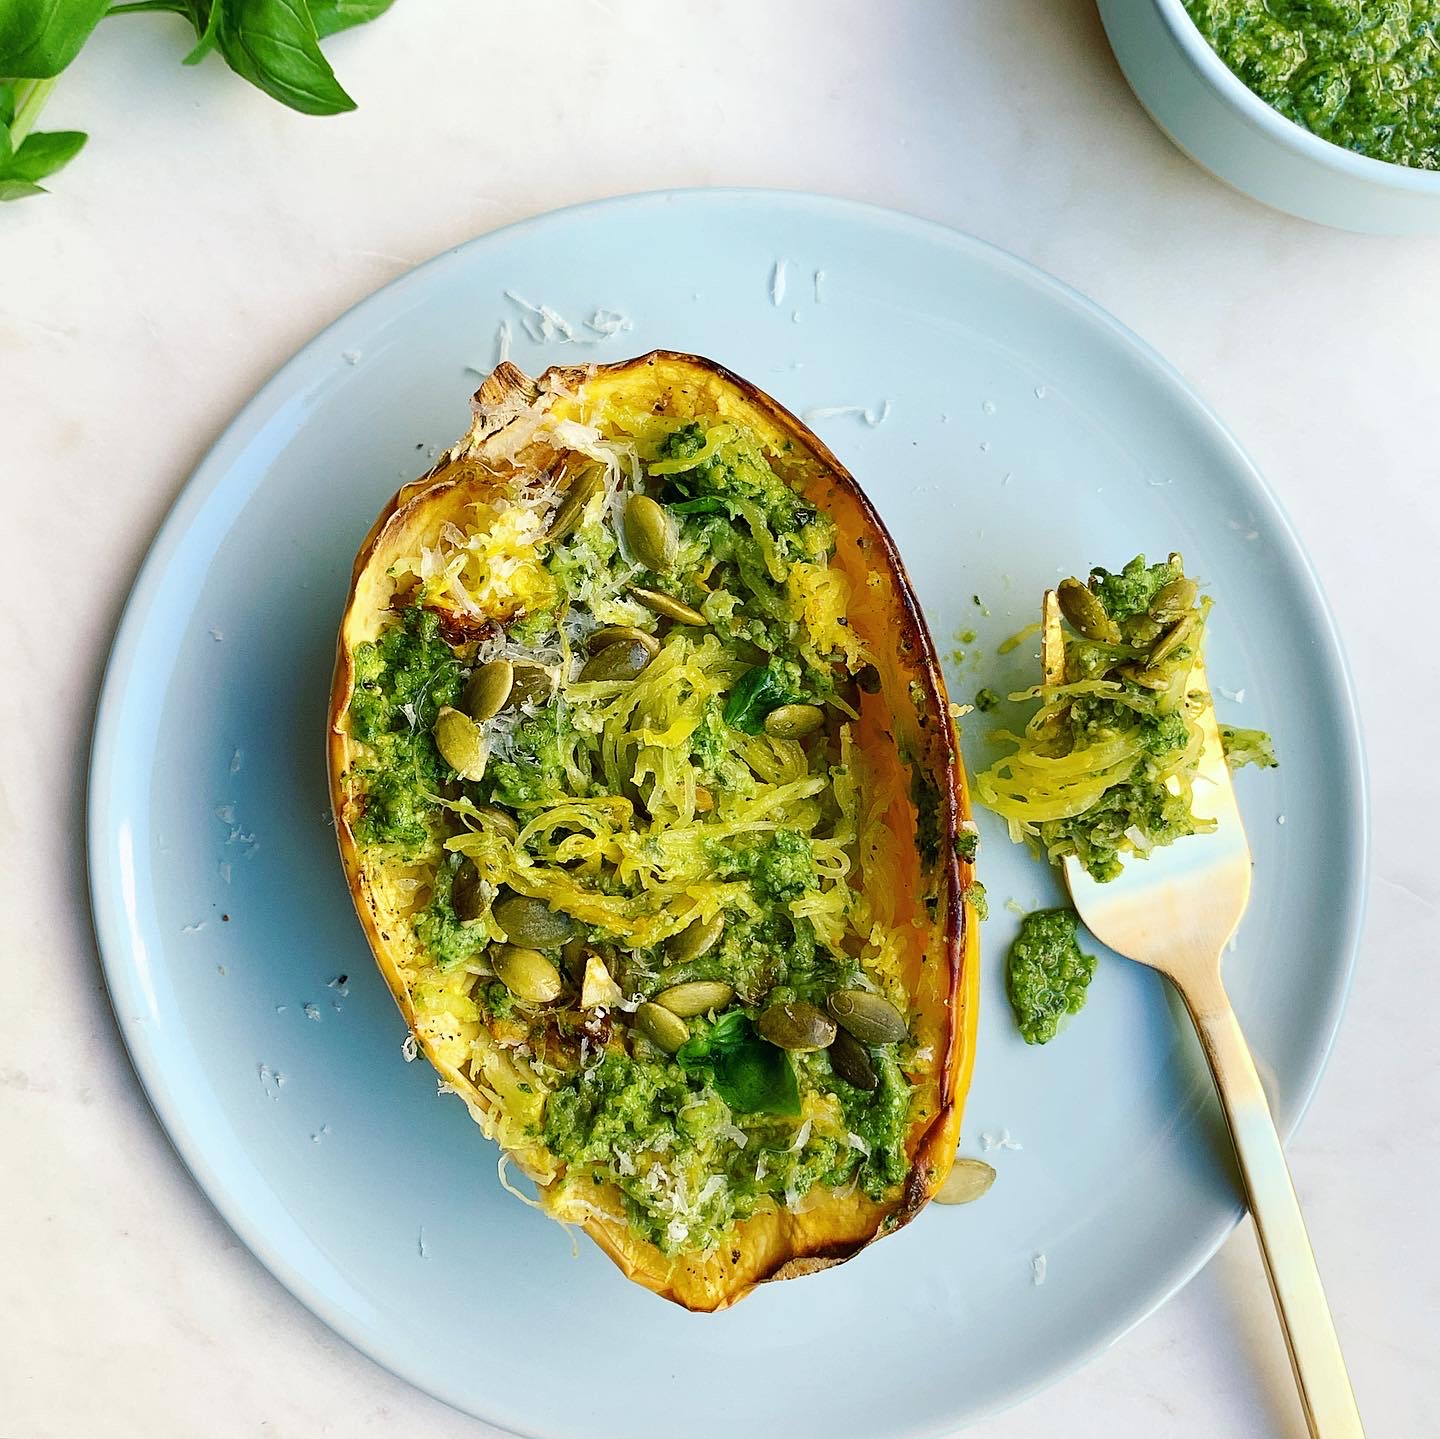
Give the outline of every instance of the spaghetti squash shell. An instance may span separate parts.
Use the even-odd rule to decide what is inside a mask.
[[[897,1193],[883,1202],[818,1186],[797,1209],[767,1208],[738,1224],[716,1249],[702,1256],[669,1256],[631,1231],[618,1191],[597,1187],[579,1210],[565,1198],[556,1160],[540,1147],[510,1147],[513,1162],[534,1181],[542,1208],[582,1227],[630,1279],[694,1311],[715,1311],[733,1304],[763,1282],[801,1277],[844,1261],[916,1216],[947,1177],[956,1151],[962,1107],[973,1064],[978,988],[977,922],[966,896],[974,875],[958,841],[969,812],[963,769],[935,648],[895,545],[865,494],[833,454],[803,423],[753,385],[712,362],[686,353],[656,352],[619,364],[554,368],[535,382],[504,362],[477,391],[473,430],[424,477],[403,487],[383,510],[359,551],[340,631],[329,713],[328,766],[335,825],[344,872],[376,963],[418,1045],[488,1135],[496,1132],[493,1102],[446,1050],[422,1032],[408,981],[420,957],[402,897],[404,875],[364,852],[353,831],[359,807],[350,772],[363,751],[347,728],[357,646],[377,636],[397,596],[391,565],[494,485],[494,457],[541,473],[556,461],[555,451],[530,433],[537,400],[554,414],[589,422],[617,404],[678,418],[720,415],[757,433],[777,471],[837,522],[837,549],[832,564],[844,571],[854,598],[847,619],[873,654],[882,679],[879,693],[865,696],[857,736],[871,762],[891,771],[896,795],[885,818],[903,859],[894,923],[913,931],[912,996],[916,1053],[928,1059],[909,1074],[917,1093],[906,1138],[909,1170]]]

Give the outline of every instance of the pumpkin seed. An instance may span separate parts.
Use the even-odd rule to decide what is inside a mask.
[[[592,632],[585,642],[588,653],[593,655],[615,643],[627,641],[639,643],[645,646],[653,656],[659,653],[660,647],[659,641],[653,636],[635,627],[624,625],[611,625],[601,627]]]
[[[445,705],[438,713],[433,732],[436,745],[441,755],[453,771],[462,779],[476,781],[483,777],[488,755],[488,747],[480,727],[465,712]]]
[[[451,904],[458,919],[465,922],[476,920],[483,914],[490,886],[483,880],[474,861],[467,858],[463,860],[454,875],[451,886]]]
[[[478,724],[491,719],[505,707],[513,686],[515,674],[514,665],[510,660],[501,658],[490,661],[477,667],[473,672],[464,690],[463,705],[465,710]]]
[[[623,518],[624,537],[631,554],[650,571],[663,574],[673,570],[678,554],[678,531],[674,519],[664,507],[647,495],[633,493],[626,503]]]
[[[476,807],[476,812],[483,822],[503,837],[513,843],[519,838],[520,830],[518,823],[506,810],[493,805],[484,804]]]
[[[1181,618],[1194,607],[1198,594],[1198,586],[1194,580],[1181,576],[1167,583],[1155,595],[1148,609],[1148,613],[1151,618],[1162,623],[1168,623]]]
[[[559,970],[547,957],[535,949],[506,944],[491,947],[491,961],[496,975],[511,993],[524,1002],[535,1004],[549,1003],[559,997],[564,986]]]
[[[880,691],[882,683],[881,675],[877,667],[872,664],[865,664],[854,676],[856,684],[865,693],[874,694]]]
[[[605,487],[599,470],[589,469],[575,477],[557,506],[554,512],[546,538],[552,544],[566,537],[578,527],[589,504]]]
[[[722,937],[725,927],[724,913],[718,913],[708,921],[698,919],[666,941],[665,949],[667,960],[676,964],[687,963],[698,958],[710,950]]]
[[[637,641],[623,640],[598,651],[585,663],[578,677],[581,682],[602,681],[623,681],[635,679],[651,661],[653,651]]]
[[[631,587],[631,594],[643,605],[659,615],[685,625],[702,627],[709,623],[700,612],[665,592],[636,587]]]
[[[830,1062],[834,1073],[840,1078],[855,1087],[865,1091],[873,1091],[878,1087],[879,1079],[865,1046],[846,1030],[839,1029],[828,1051]]]
[[[504,708],[509,709],[526,705],[541,706],[548,704],[558,685],[558,676],[552,668],[534,661],[516,659],[513,663],[514,680]]]
[[[688,1018],[725,1008],[733,1000],[735,992],[732,986],[724,982],[699,980],[678,984],[664,990],[655,996],[654,1002],[683,1018]]]
[[[938,1204],[953,1205],[969,1203],[983,1195],[992,1185],[996,1176],[995,1168],[983,1161],[970,1158],[957,1158],[944,1182],[932,1197]]]
[[[653,1044],[668,1053],[673,1053],[683,1045],[689,1037],[689,1029],[684,1020],[667,1008],[653,1002],[641,1003],[634,1013],[635,1025]]]
[[[1148,659],[1149,667],[1158,666],[1175,654],[1177,650],[1189,640],[1196,627],[1196,617],[1190,613],[1170,627],[1152,649]]]
[[[757,1027],[761,1036],[778,1047],[792,1051],[812,1051],[827,1048],[833,1041],[837,1033],[835,1021],[814,1005],[805,1001],[771,1004],[761,1015]]]
[[[1061,581],[1056,590],[1057,601],[1064,617],[1079,634],[1094,641],[1114,644],[1120,642],[1120,632],[1097,596],[1079,580],[1072,577]]]
[[[780,705],[767,714],[763,722],[763,728],[766,733],[776,738],[797,739],[813,733],[824,724],[824,713],[818,706],[801,703]]]
[[[840,1025],[864,1044],[879,1045],[897,1043],[908,1035],[908,1026],[903,1015],[882,996],[871,991],[853,989],[836,991],[827,996],[827,1007]]]
[[[536,948],[554,948],[572,936],[575,927],[569,916],[553,909],[542,900],[511,892],[507,892],[492,905],[493,916],[511,943]]]
[[[1126,664],[1118,668],[1118,673],[1144,688],[1156,691],[1168,689],[1169,679],[1162,667],[1149,667],[1138,664]]]

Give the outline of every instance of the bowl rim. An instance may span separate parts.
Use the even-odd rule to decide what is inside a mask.
[[[1192,65],[1209,84],[1253,126],[1281,144],[1330,169],[1360,180],[1419,194],[1440,194],[1440,171],[1429,171],[1364,155],[1323,138],[1281,113],[1251,90],[1221,58],[1190,15],[1183,0],[1152,0],[1153,6]]]

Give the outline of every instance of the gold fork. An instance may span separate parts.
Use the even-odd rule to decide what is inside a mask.
[[[1154,851],[1145,861],[1128,863],[1120,876],[1102,885],[1091,878],[1073,856],[1065,860],[1065,875],[1074,906],[1091,932],[1114,951],[1156,969],[1175,985],[1193,1021],[1217,1088],[1234,1147],[1311,1439],[1364,1439],[1360,1417],[1277,1130],[1251,1055],[1221,980],[1221,957],[1248,903],[1251,881],[1250,852],[1236,804],[1202,661],[1196,661],[1188,689],[1204,695],[1204,707],[1197,720],[1205,740],[1191,806],[1197,817],[1215,820],[1215,830]],[[1047,685],[1063,682],[1065,675],[1063,638],[1056,593],[1048,591],[1043,602],[1042,667]]]

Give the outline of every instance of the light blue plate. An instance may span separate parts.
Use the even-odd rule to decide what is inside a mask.
[[[510,228],[435,259],[364,302],[303,350],[249,404],[201,466],[154,544],[119,630],[99,710],[91,773],[89,836],[93,905],[112,999],[138,1072],[181,1157],[244,1242],[304,1303],[376,1360],[454,1405],[526,1435],[607,1439],[824,1434],[833,1439],[936,1435],[1010,1402],[1095,1353],[1195,1273],[1236,1220],[1240,1205],[1218,1113],[1187,1025],[1153,973],[1103,958],[1087,1010],[1048,1048],[1028,1049],[1013,1031],[1001,966],[1021,906],[1055,901],[1054,880],[985,818],[982,872],[989,889],[980,1049],[962,1148],[993,1160],[1000,1178],[983,1203],[928,1212],[845,1267],[766,1289],[720,1316],[692,1316],[625,1282],[608,1260],[500,1190],[493,1150],[425,1064],[402,1062],[403,1028],[352,914],[329,827],[322,742],[333,647],[353,554],[381,502],[466,427],[468,397],[507,323],[522,366],[618,358],[660,346],[700,352],[751,378],[797,412],[861,406],[813,421],[872,495],[900,543],[942,652],[978,631],[949,675],[955,700],[1030,682],[1034,646],[994,659],[997,642],[1033,618],[1041,590],[1060,574],[1178,548],[1218,595],[1209,666],[1225,716],[1273,729],[1284,768],[1238,781],[1258,864],[1255,896],[1226,972],[1287,1129],[1309,1097],[1340,1016],[1360,923],[1366,847],[1365,797],[1352,694],[1318,585],[1274,500],[1236,444],[1171,369],[1111,319],[1051,279],[974,240],[902,215],[795,194],[692,191],[570,209]],[[986,718],[965,721],[971,769],[984,759]]]

